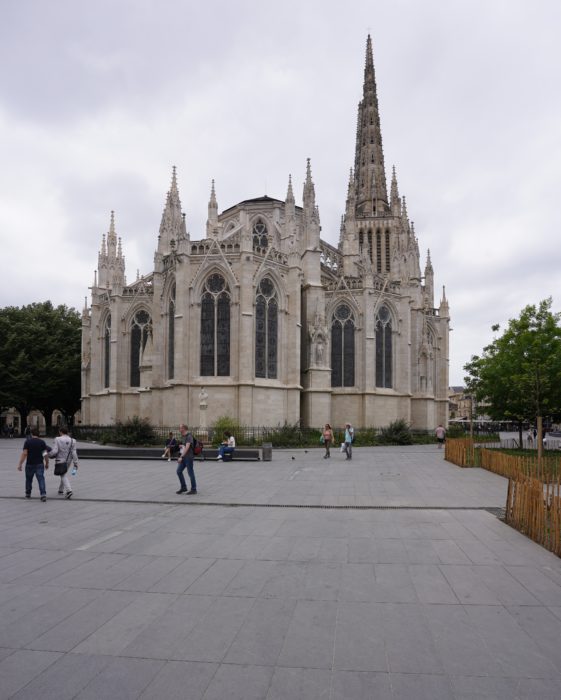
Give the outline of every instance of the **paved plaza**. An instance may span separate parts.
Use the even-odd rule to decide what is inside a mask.
[[[330,460],[322,460],[320,450],[274,451],[272,463],[197,463],[198,496],[178,496],[173,462],[85,460],[73,481],[74,499],[59,500],[56,477],[47,475],[48,502],[40,503],[35,485],[31,501],[23,499],[24,476],[15,470],[22,440],[0,440],[0,698],[55,700],[71,699],[302,700],[437,700],[561,698],[561,561],[496,518],[506,499],[506,480],[483,470],[455,468],[435,446],[356,449],[352,463],[334,450]]]

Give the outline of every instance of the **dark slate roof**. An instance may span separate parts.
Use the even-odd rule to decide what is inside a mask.
[[[254,198],[248,199],[238,203],[222,211],[222,215],[223,214],[237,207],[249,204],[259,204],[274,203],[285,204],[284,200],[281,200],[264,195],[265,196]],[[301,209],[301,207],[296,206],[295,209]]]

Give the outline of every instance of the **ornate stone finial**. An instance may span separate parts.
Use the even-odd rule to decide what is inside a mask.
[[[430,249],[427,249],[426,269],[432,271],[433,270],[431,258]]]
[[[140,279],[140,275],[139,270],[137,267],[136,276],[136,281],[138,282]]]
[[[402,198],[401,216],[407,227],[408,224],[408,216],[406,200],[405,194]]]
[[[117,255],[120,260],[123,256],[122,251],[122,241],[121,237],[118,238],[118,242]]]
[[[390,200],[392,205],[396,205],[399,201],[399,195],[395,164],[392,167],[392,175],[390,196]]]
[[[289,174],[288,187],[287,189],[286,202],[294,202],[294,198],[291,174]]]
[[[305,208],[309,208],[313,213],[315,206],[315,189],[312,178],[311,169],[311,163],[310,158],[307,158],[306,173],[306,179],[304,184],[303,199],[303,203]]]
[[[106,256],[107,252],[106,241],[106,237],[104,233],[102,236],[102,241],[100,254],[103,256]]]

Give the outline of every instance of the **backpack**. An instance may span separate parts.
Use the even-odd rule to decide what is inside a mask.
[[[193,442],[192,446],[194,455],[199,455],[202,453],[203,449],[203,444],[200,440],[199,442],[193,435]]]

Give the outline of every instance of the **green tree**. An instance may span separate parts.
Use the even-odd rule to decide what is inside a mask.
[[[540,301],[539,306],[529,305],[522,310],[519,318],[510,320],[504,333],[483,349],[482,356],[474,356],[463,368],[469,373],[465,378],[468,390],[478,402],[486,404],[486,412],[495,420],[510,419],[518,422],[521,439],[522,422],[537,420],[539,425],[543,417],[557,418],[561,413],[561,314],[551,312],[552,299]],[[500,326],[496,325],[492,329],[497,332]]]
[[[53,409],[59,409],[68,420],[80,406],[81,319],[78,312],[63,305],[54,308],[50,301],[20,307],[7,307],[0,309],[0,404],[6,407],[13,406],[19,411],[23,426],[27,423],[28,414],[33,408],[43,412],[47,426],[50,427]]]

